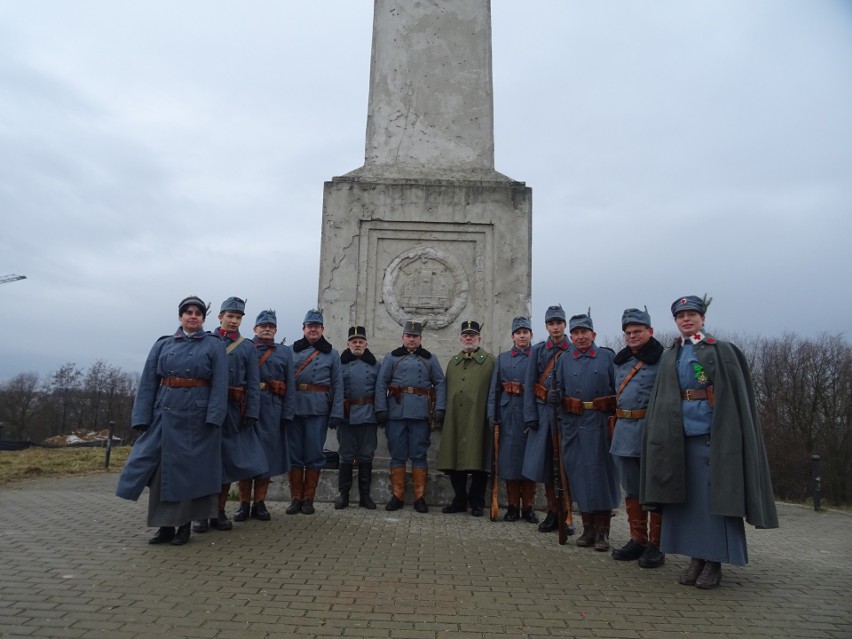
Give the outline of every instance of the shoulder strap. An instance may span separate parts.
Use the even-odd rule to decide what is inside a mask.
[[[311,361],[319,355],[320,351],[315,349],[315,351],[304,361],[302,363],[294,373],[294,378],[298,376],[308,365]]]
[[[241,336],[226,348],[226,353],[229,354],[245,339],[243,336]]]
[[[617,390],[616,394],[616,398],[618,398],[628,383],[632,378],[644,364],[644,361],[640,360],[632,369],[624,379]]]
[[[274,345],[272,345],[272,347],[267,350],[259,360],[258,363],[259,363],[259,367],[262,367],[263,363],[267,360],[272,353],[274,349]]]
[[[539,385],[544,385],[544,382],[560,356],[565,352],[561,349],[557,349],[551,357],[547,365],[541,375],[538,381]]]

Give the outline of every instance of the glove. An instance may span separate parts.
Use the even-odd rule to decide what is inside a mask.
[[[240,428],[244,430],[251,428],[255,426],[257,422],[257,418],[250,417],[244,416],[241,420]]]
[[[388,411],[384,410],[380,410],[375,412],[375,417],[378,424],[382,425],[387,421],[388,417]]]
[[[331,417],[328,422],[328,428],[332,430],[336,430],[338,426],[342,424],[342,419],[338,417]]]
[[[442,426],[445,418],[445,410],[440,410],[440,409],[435,411],[434,416],[434,420],[437,425]]]
[[[562,397],[560,391],[552,388],[548,390],[546,402],[548,406],[557,406],[561,405]]]
[[[536,420],[531,420],[533,421],[529,421],[525,422],[525,428],[528,430],[537,431],[539,428],[539,422]]]

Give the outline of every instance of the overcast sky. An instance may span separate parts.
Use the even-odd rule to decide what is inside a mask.
[[[177,327],[177,302],[191,292],[218,306],[230,294],[247,298],[250,319],[266,306],[278,309],[279,337],[299,338],[303,313],[317,302],[323,182],[363,165],[373,4],[367,0],[287,1],[88,1],[0,0],[0,275],[18,272],[29,279],[0,286],[0,307],[5,323],[0,339],[0,381],[27,370],[47,375],[69,360],[83,369],[99,358],[132,372],[140,370],[153,340]],[[672,329],[669,305],[678,295],[708,293],[714,297],[707,328],[751,334],[849,332],[852,219],[852,3],[848,0],[676,0],[639,2],[543,0],[492,0],[496,169],[533,188],[533,323],[541,338],[545,306],[560,301],[570,315],[591,308],[599,335],[617,335],[624,307],[647,305],[658,328]],[[345,337],[329,335],[342,348]]]

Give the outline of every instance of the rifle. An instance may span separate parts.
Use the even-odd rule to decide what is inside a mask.
[[[498,499],[498,466],[499,444],[500,418],[500,399],[501,393],[495,389],[494,423],[493,436],[493,445],[491,469],[491,497],[490,520],[493,522],[497,521],[499,512]]]
[[[573,535],[573,520],[571,498],[561,452],[561,439],[559,429],[558,411],[561,407],[558,394],[559,388],[558,381],[554,375],[552,388],[556,401],[547,401],[551,411],[551,419],[550,430],[552,450],[553,479],[557,505],[558,541],[559,545],[566,545],[568,535]]]

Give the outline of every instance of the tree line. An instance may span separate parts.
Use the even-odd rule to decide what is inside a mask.
[[[791,333],[778,337],[743,337],[727,334],[717,336],[737,344],[744,352],[750,363],[776,497],[783,500],[807,501],[812,491],[812,455],[820,455],[822,495],[824,502],[840,505],[852,503],[852,346],[842,334],[822,334],[812,339]],[[116,435],[130,442],[136,435],[130,428],[130,415],[139,377],[100,360],[84,370],[69,362],[44,378],[33,372],[20,373],[0,385],[0,435],[6,439],[21,439],[39,442],[51,436],[106,428],[110,420],[116,423]],[[657,333],[658,339],[668,347],[674,340],[674,333]],[[617,350],[621,342],[607,339],[606,343]]]

